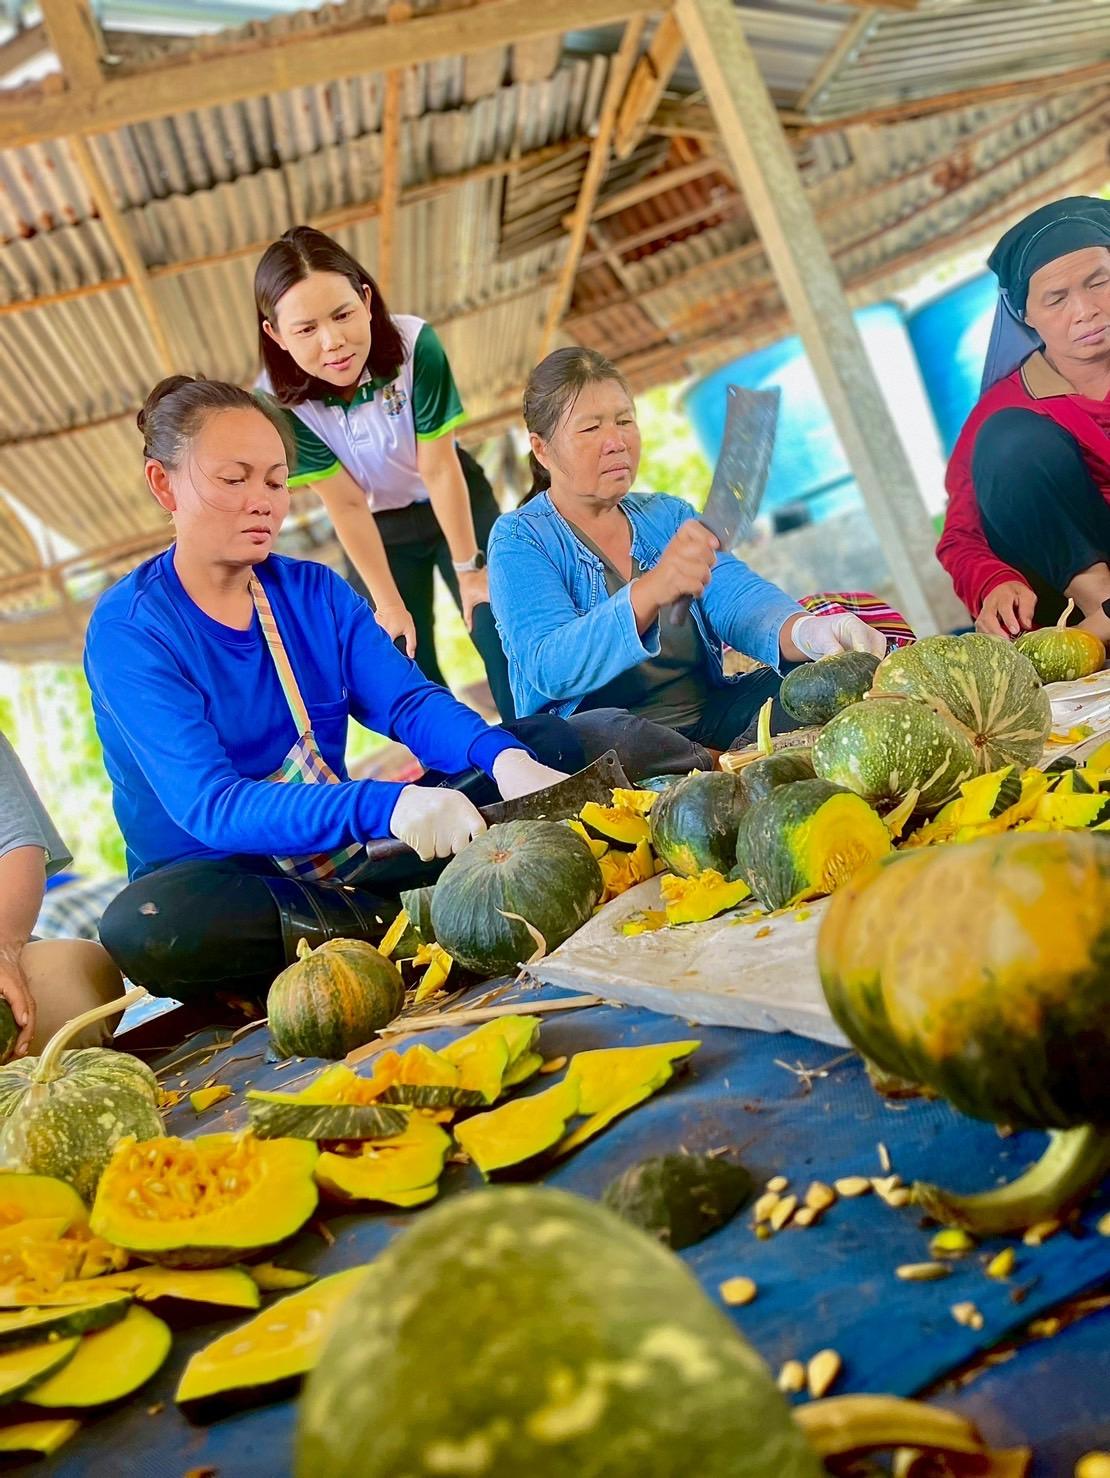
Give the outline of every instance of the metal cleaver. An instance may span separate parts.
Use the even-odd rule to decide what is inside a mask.
[[[726,389],[727,407],[722,443],[706,504],[700,520],[718,538],[722,552],[729,552],[748,533],[761,504],[768,477],[780,409],[781,391],[777,386],[767,390],[754,390],[729,384]],[[670,622],[676,625],[686,619],[692,601],[684,597],[671,607]]]
[[[631,788],[631,783],[624,772],[615,750],[608,750],[582,770],[547,788],[511,800],[495,802],[478,808],[488,825],[519,819],[567,820],[575,817],[587,802],[593,801],[603,805],[611,805],[611,791],[615,788]],[[406,857],[415,859],[415,853],[404,843],[392,837],[375,839],[367,844],[368,863],[378,863]]]

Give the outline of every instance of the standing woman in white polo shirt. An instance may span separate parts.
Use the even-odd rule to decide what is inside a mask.
[[[263,372],[257,385],[287,410],[296,442],[297,462],[289,486],[311,485],[323,501],[348,560],[348,580],[373,603],[379,624],[404,644],[429,679],[446,687],[435,653],[433,617],[434,571],[439,567],[483,660],[493,697],[503,720],[514,718],[506,661],[490,610],[485,558],[486,541],[499,510],[481,466],[456,445],[453,433],[465,416],[444,349],[431,325],[412,315],[391,315],[372,276],[334,240],[310,227],[297,225],[268,247],[259,264],[254,284]]]

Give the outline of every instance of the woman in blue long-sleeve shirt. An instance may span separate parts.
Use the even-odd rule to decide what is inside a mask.
[[[491,601],[508,659],[517,712],[573,716],[588,743],[629,732],[628,715],[678,733],[686,747],[652,729],[652,739],[635,742],[636,758],[625,755],[626,768],[647,769],[663,743],[680,763],[700,747],[721,751],[746,729],[767,697],[777,693],[781,667],[855,647],[884,655],[887,643],[879,633],[853,615],[814,616],[730,554],[679,497],[631,492],[639,464],[640,438],[631,391],[617,368],[596,351],[573,347],[554,351],[533,371],[524,395],[524,413],[532,447],[533,497],[497,521],[488,547]],[[752,673],[730,678],[723,673],[722,650],[725,643],[766,665]],[[694,597],[689,620],[676,625],[669,620],[671,606],[684,596]]]
[[[176,376],[154,388],[140,417],[148,487],[175,523],[175,544],[128,575],[100,599],[89,625],[84,662],[133,882],[104,914],[102,941],[130,978],[160,993],[186,997],[221,986],[255,994],[290,960],[301,937],[314,944],[335,936],[378,938],[390,913],[367,874],[364,843],[390,834],[409,844],[423,861],[448,857],[485,826],[472,800],[447,779],[471,771],[466,787],[478,800],[519,795],[550,783],[581,762],[581,750],[567,726],[492,728],[398,652],[363,600],[330,568],[271,552],[288,507],[288,449],[275,416],[236,386]],[[430,771],[418,786],[348,778],[343,759],[349,718],[407,744]]]

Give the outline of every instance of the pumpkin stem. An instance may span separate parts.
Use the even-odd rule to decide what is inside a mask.
[[[110,1002],[85,1012],[63,1024],[49,1040],[39,1057],[37,1066],[32,1076],[33,1082],[48,1082],[57,1076],[57,1064],[68,1042],[88,1025],[120,1012],[130,1006],[148,998],[149,994],[145,988],[136,987]]]
[[[305,937],[301,937],[298,942],[296,953],[298,961],[301,961],[313,952],[313,948]]]
[[[1110,1133],[1086,1124],[1066,1131],[1049,1130],[1049,1145],[1041,1158],[1017,1179],[995,1190],[968,1196],[953,1195],[936,1186],[918,1182],[913,1189],[913,1200],[931,1217],[944,1225],[960,1227],[982,1237],[1019,1232],[1040,1222],[1053,1220],[1083,1199],[1110,1169]]]
[[[1071,615],[1075,608],[1075,604],[1074,600],[1069,598],[1067,605],[1056,623],[1056,629],[1061,630],[1066,628]]]
[[[761,756],[770,756],[775,752],[771,732],[771,715],[773,703],[773,698],[768,698],[762,706],[759,712],[757,724],[757,748]]]
[[[920,1402],[881,1395],[852,1395],[816,1400],[793,1409],[792,1416],[821,1460],[890,1448],[907,1448],[973,1456],[977,1459],[975,1471],[984,1475],[1023,1474],[1028,1464],[1028,1451],[992,1452],[984,1446],[976,1428],[959,1415]]]

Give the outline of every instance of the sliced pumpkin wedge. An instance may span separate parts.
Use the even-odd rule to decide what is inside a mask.
[[[0,1312],[0,1346],[6,1348],[37,1343],[45,1340],[84,1334],[104,1328],[123,1319],[131,1303],[131,1295],[121,1291],[114,1297],[98,1297],[86,1302],[40,1306]]]
[[[23,1397],[40,1383],[65,1366],[75,1354],[81,1341],[79,1335],[14,1349],[0,1353],[0,1403],[8,1403]]]
[[[502,1091],[519,1086],[533,1077],[545,1063],[541,1053],[531,1051],[524,1054],[508,1069],[502,1080]]]
[[[316,1281],[316,1274],[298,1269],[287,1268],[271,1263],[263,1263],[250,1266],[246,1272],[261,1292],[289,1291],[302,1288]]]
[[[437,1192],[437,1183],[451,1145],[450,1137],[436,1124],[419,1112],[412,1112],[404,1134],[377,1141],[369,1140],[336,1146],[320,1155],[315,1172],[318,1185],[326,1193],[344,1202],[377,1201],[408,1207],[433,1199]]]
[[[601,1111],[615,1098],[632,1089],[654,1083],[664,1073],[663,1082],[669,1080],[675,1063],[692,1054],[702,1044],[697,1040],[684,1040],[642,1046],[590,1050],[574,1054],[566,1077],[578,1082],[579,1092],[578,1112],[592,1114]]]
[[[458,1068],[460,1085],[480,1091],[486,1104],[494,1102],[504,1089],[506,1076],[521,1057],[534,1050],[538,1038],[541,1020],[538,1016],[512,1014],[486,1022],[471,1032],[439,1049],[439,1054]]]
[[[80,1429],[80,1422],[71,1418],[56,1418],[15,1423],[0,1427],[0,1453],[8,1455],[25,1455],[52,1456]]]
[[[313,1286],[279,1300],[250,1321],[223,1335],[191,1357],[179,1382],[175,1398],[182,1405],[208,1402],[217,1397],[266,1398],[275,1393],[275,1388],[310,1371],[318,1359],[336,1312],[346,1302],[368,1270],[363,1265],[318,1280]]]
[[[121,1321],[109,1327],[84,1336],[78,1349],[64,1367],[33,1388],[26,1398],[30,1405],[62,1408],[99,1406],[129,1395],[150,1379],[165,1361],[171,1346],[171,1332],[165,1323],[143,1308],[134,1305]]]
[[[252,1309],[260,1306],[259,1285],[247,1270],[235,1266],[198,1269],[184,1269],[168,1267],[140,1266],[110,1274],[96,1280],[94,1287],[106,1286],[128,1291],[138,1300],[146,1302],[168,1299],[233,1308]]]
[[[0,1227],[34,1218],[64,1218],[66,1227],[84,1225],[88,1220],[88,1210],[81,1198],[70,1185],[53,1177],[10,1171],[0,1172]]]
[[[404,1115],[387,1106],[375,1104],[324,1104],[299,1101],[297,1096],[251,1090],[246,1096],[250,1126],[259,1139],[346,1140],[384,1137],[402,1132],[405,1122]]]
[[[534,1159],[555,1145],[565,1133],[567,1122],[579,1109],[579,1085],[569,1078],[538,1094],[513,1100],[485,1114],[477,1115],[455,1126],[455,1139],[487,1180],[497,1172],[520,1165]]]

